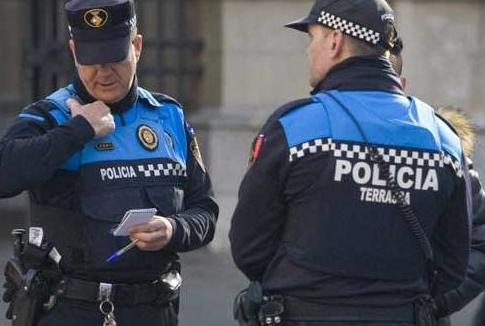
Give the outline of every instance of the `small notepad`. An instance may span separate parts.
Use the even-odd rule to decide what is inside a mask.
[[[117,225],[112,232],[114,236],[129,236],[128,230],[131,226],[139,224],[143,224],[149,222],[156,213],[158,211],[154,208],[150,208],[146,209],[136,209],[128,210],[125,214],[118,226]]]

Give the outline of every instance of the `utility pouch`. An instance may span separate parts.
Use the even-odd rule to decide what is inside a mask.
[[[263,303],[260,310],[260,320],[262,325],[269,326],[274,326],[280,324],[282,321],[282,316],[285,310],[284,307],[284,298],[281,296],[275,295],[277,296],[263,297]]]
[[[233,310],[233,314],[234,318],[240,326],[260,326],[260,319],[259,321],[261,307],[263,300],[263,292],[262,285],[258,282],[251,282],[248,288],[241,291],[236,297],[234,303]]]
[[[160,292],[158,296],[157,302],[162,304],[177,301],[179,297],[180,290],[182,283],[182,278],[178,268],[177,270],[173,270],[168,272],[161,275],[160,279],[158,283]],[[178,313],[178,302],[176,309]]]

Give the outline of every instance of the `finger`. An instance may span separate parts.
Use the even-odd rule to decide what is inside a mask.
[[[133,238],[143,242],[153,243],[157,242],[164,241],[166,240],[168,236],[166,232],[161,230],[154,232],[146,232],[134,233],[130,236]]]
[[[70,110],[73,111],[78,111],[82,106],[77,100],[73,98],[70,98],[66,100],[66,103]]]
[[[162,249],[166,246],[167,243],[165,242],[150,243],[141,241],[140,240],[137,244],[137,246],[140,250],[145,251],[158,251]]]
[[[162,222],[164,221],[157,220],[153,220],[149,222],[142,224],[138,224],[131,227],[128,230],[129,233],[148,232],[155,232],[159,230],[166,230],[166,225]]]

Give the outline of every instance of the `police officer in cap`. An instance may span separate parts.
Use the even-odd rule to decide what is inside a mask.
[[[267,121],[253,143],[250,165],[240,187],[239,200],[232,219],[230,234],[232,253],[235,263],[253,284],[261,283],[263,296],[259,301],[261,308],[256,315],[262,325],[432,325],[436,323],[432,295],[456,288],[463,280],[468,260],[469,238],[468,178],[459,138],[442,120],[436,117],[433,108],[418,99],[405,96],[399,79],[387,59],[397,37],[392,8],[383,0],[317,0],[308,16],[286,26],[307,33],[310,39],[307,51],[311,74],[310,83],[314,89],[310,97],[289,103],[278,109]],[[246,301],[258,302],[251,286]]]
[[[56,247],[61,257],[59,282],[51,285],[43,297],[50,297],[49,310],[37,318],[39,325],[168,325],[177,325],[178,293],[181,281],[178,252],[190,251],[205,245],[212,240],[219,208],[214,200],[209,177],[202,161],[193,129],[187,124],[180,104],[169,96],[149,91],[139,86],[136,77],[136,69],[142,50],[142,36],[137,32],[134,0],[70,0],[65,5],[71,38],[69,44],[78,70],[73,83],[28,106],[21,112],[0,143],[0,197],[9,197],[28,189],[32,200],[32,225],[42,227],[47,241]],[[133,226],[126,237],[115,237],[110,232],[128,210],[155,208],[157,213],[149,222]],[[136,240],[136,246],[114,261],[106,262],[109,256],[132,241]]]

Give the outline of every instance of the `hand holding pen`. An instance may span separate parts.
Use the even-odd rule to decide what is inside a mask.
[[[157,251],[162,249],[169,243],[173,236],[174,228],[170,219],[160,216],[154,216],[150,222],[143,224],[139,224],[134,226],[129,229],[130,237],[132,242],[111,255],[107,260],[108,263],[114,262],[121,256],[132,248],[136,246],[143,251]]]

